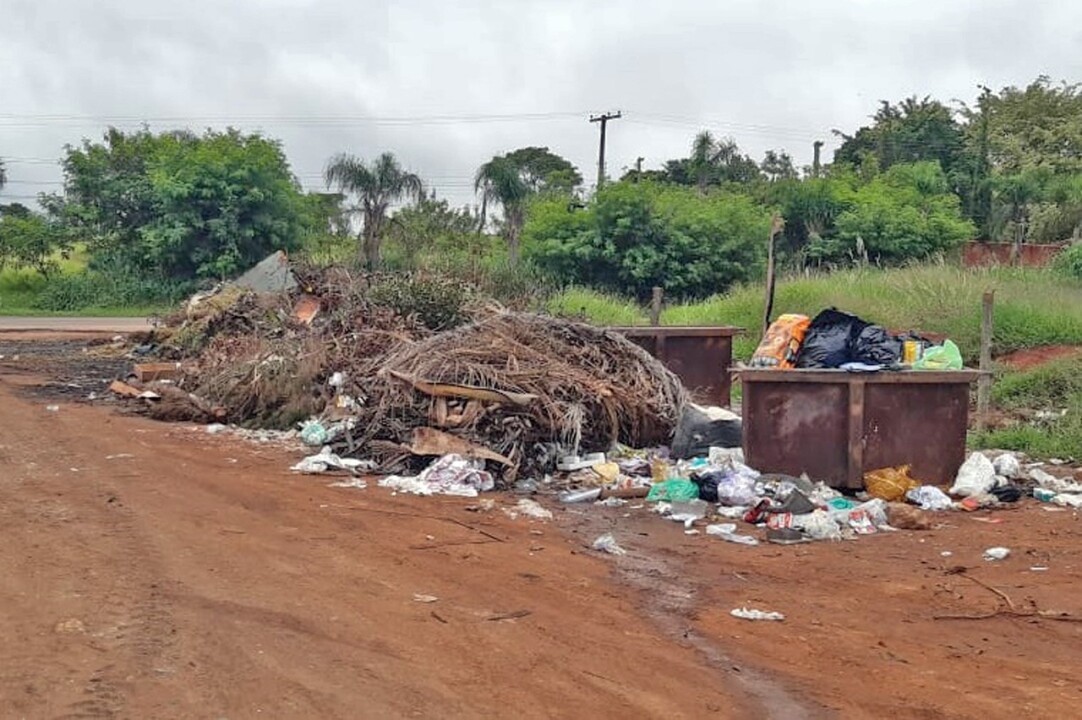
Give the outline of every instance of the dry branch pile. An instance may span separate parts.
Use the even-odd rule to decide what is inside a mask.
[[[581,323],[488,307],[474,307],[469,313],[474,322],[435,333],[411,317],[372,302],[371,279],[333,270],[299,273],[300,287],[292,296],[228,291],[201,300],[173,319],[157,338],[162,356],[184,360],[184,375],[155,413],[163,419],[223,420],[251,427],[285,427],[322,412],[339,420],[344,412],[356,418],[352,431],[338,441],[338,453],[375,458],[391,468],[410,456],[416,428],[432,428],[510,459],[509,477],[521,468],[550,471],[561,454],[602,451],[618,442],[639,447],[668,442],[686,398],[679,380],[644,350],[617,334]],[[301,301],[318,306],[318,316],[304,321],[295,312]],[[336,389],[326,382],[335,372],[344,374],[346,384]],[[335,402],[337,392],[350,397],[350,403]]]
[[[403,346],[385,356],[379,373],[357,376],[355,388],[362,404],[356,429],[348,444],[376,454],[392,455],[409,443],[414,427],[435,427],[509,457],[515,466],[550,467],[559,452],[605,451],[618,442],[638,447],[668,442],[686,397],[679,380],[647,352],[618,334],[595,327],[539,315],[500,311],[464,326]]]

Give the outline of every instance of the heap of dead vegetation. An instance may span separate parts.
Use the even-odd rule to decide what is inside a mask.
[[[408,285],[386,290],[379,277],[352,274],[340,269],[298,270],[298,288],[291,293],[261,294],[230,288],[195,299],[157,331],[158,355],[181,362],[182,376],[148,411],[158,419],[232,422],[249,427],[289,428],[299,421],[321,414],[330,421],[352,416],[351,429],[337,441],[336,449],[344,454],[377,459],[390,469],[416,454],[437,454],[418,448],[418,437],[482,449],[512,477],[520,468],[550,469],[559,454],[607,450],[617,442],[639,447],[663,443],[670,438],[686,396],[680,381],[644,350],[617,334],[587,324],[527,313],[511,312],[473,298],[454,309],[429,289],[410,296]],[[402,306],[422,308],[420,312],[402,311]]]

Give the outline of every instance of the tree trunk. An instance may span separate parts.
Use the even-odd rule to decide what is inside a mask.
[[[481,235],[483,233],[487,219],[487,212],[488,194],[484,193],[482,196],[482,203],[480,211],[480,218],[477,230],[477,235]]]
[[[513,225],[509,229],[507,240],[508,244],[509,260],[509,265],[513,268],[517,267],[519,263],[521,254],[520,241],[519,237],[520,233],[517,227]]]

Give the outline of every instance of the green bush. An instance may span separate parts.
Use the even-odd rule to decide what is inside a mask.
[[[522,236],[527,256],[558,283],[588,286],[645,300],[654,286],[663,287],[670,298],[704,297],[761,274],[770,217],[768,210],[744,195],[713,191],[707,194],[685,187],[660,185],[649,182],[617,182],[603,188],[585,208],[573,207],[566,198],[544,199],[533,204]]]
[[[128,274],[118,275],[89,270],[78,274],[58,276],[49,281],[33,301],[33,307],[40,310],[56,312],[68,312],[91,308],[168,306],[177,304],[195,290],[195,283],[182,281],[165,281],[140,277]]]
[[[426,327],[433,330],[442,330],[462,324],[468,320],[467,306],[474,299],[475,293],[472,287],[458,279],[427,273],[396,273],[375,276],[367,294],[368,300],[374,304],[392,309],[403,316],[411,316]]]
[[[1082,243],[1076,243],[1065,250],[1057,257],[1055,265],[1056,270],[1067,277],[1075,279],[1082,280]]]

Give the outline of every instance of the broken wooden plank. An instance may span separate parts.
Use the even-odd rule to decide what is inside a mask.
[[[449,454],[456,454],[464,457],[491,460],[509,467],[513,465],[512,461],[503,455],[465,440],[433,428],[425,427],[420,427],[413,430],[411,445],[410,449],[413,454],[424,456],[441,456]]]

